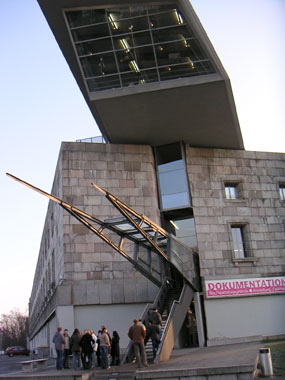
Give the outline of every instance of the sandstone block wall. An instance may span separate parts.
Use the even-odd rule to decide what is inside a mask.
[[[122,216],[111,203],[96,189],[90,183],[95,183],[112,193],[136,211],[147,216],[159,224],[159,214],[154,161],[151,147],[147,146],[83,143],[63,143],[61,151],[62,171],[62,198],[77,207],[102,220]],[[119,254],[69,214],[64,211],[64,277],[67,282],[76,282],[76,287],[73,286],[72,291],[67,291],[61,298],[61,302],[76,304],[100,304],[138,302],[147,302],[153,299],[155,289],[153,285],[134,270],[131,264]],[[113,234],[107,234],[114,242],[118,241],[117,237]],[[130,244],[126,241],[123,248],[127,250]]]
[[[217,149],[186,148],[187,170],[190,184],[200,258],[201,274],[205,279],[226,278],[261,275],[272,276],[284,274],[285,268],[285,202],[280,200],[279,189],[279,184],[285,182],[285,154]],[[230,226],[237,223],[245,224],[247,232],[247,250],[250,257],[246,260],[233,261],[233,249]],[[238,200],[227,200],[225,196],[224,184],[231,181],[237,182],[240,196]]]

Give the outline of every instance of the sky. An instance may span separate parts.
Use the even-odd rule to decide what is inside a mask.
[[[0,246],[0,315],[15,310],[25,313],[27,311],[48,203],[47,199],[7,177],[4,173],[9,172],[46,191],[51,191],[61,141],[68,141],[100,135],[98,128],[40,9],[36,0],[0,0],[0,44],[1,48],[0,73]],[[285,0],[192,0],[192,4],[230,78],[241,129],[246,150],[280,152],[285,152],[284,88],[285,82],[284,66],[285,58],[284,38],[285,34]]]

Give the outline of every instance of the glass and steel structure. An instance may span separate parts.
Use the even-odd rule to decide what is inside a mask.
[[[198,76],[215,73],[214,66],[203,51],[200,44],[191,27],[187,24],[186,19],[175,3],[149,5],[147,4],[122,7],[118,8],[73,10],[64,12],[77,56],[89,92],[125,87],[188,77]]]

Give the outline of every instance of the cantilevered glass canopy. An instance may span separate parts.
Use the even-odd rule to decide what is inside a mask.
[[[181,11],[177,7],[177,4],[137,5],[118,8],[74,10],[65,12],[66,17],[74,45],[88,89],[90,92],[157,82],[174,79],[212,74],[215,70],[210,60],[203,51],[198,40]]]

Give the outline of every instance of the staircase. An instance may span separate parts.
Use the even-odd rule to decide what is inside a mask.
[[[194,291],[188,284],[184,284],[183,288],[168,288],[167,284],[164,284],[161,288],[153,305],[147,305],[147,306],[141,318],[146,327],[149,325],[150,315],[150,310],[156,307],[162,316],[163,323],[161,333],[161,340],[155,358],[153,356],[152,343],[150,337],[145,343],[145,347],[148,361],[151,362],[156,363],[169,360],[171,354],[174,346],[175,341],[178,335],[186,316],[187,310],[194,296]],[[128,357],[131,351],[132,346],[132,342],[130,341],[121,362],[121,365],[128,361],[132,360]]]

